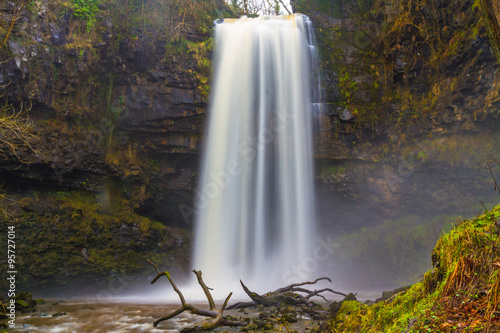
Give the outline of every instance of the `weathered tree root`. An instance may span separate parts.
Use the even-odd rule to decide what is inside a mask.
[[[209,310],[200,309],[190,304],[186,303],[184,296],[173,281],[168,271],[160,272],[155,264],[148,259],[148,262],[154,267],[157,272],[157,276],[150,282],[153,284],[162,276],[166,276],[173,288],[180,298],[181,303],[181,307],[173,312],[157,320],[152,324],[156,328],[160,322],[173,318],[185,311],[188,311],[196,315],[212,318],[214,320],[207,321],[195,326],[182,329],[181,332],[208,331],[223,326],[245,326],[249,323],[232,320],[222,314],[223,313],[232,294],[232,291],[226,298],[220,310],[217,310],[213,298],[210,293],[209,289],[204,282],[202,278],[202,272],[194,270],[193,271],[197,277],[198,282],[202,288],[207,298],[210,308]]]
[[[252,307],[257,305],[270,306],[277,306],[285,304],[294,306],[301,305],[309,305],[309,299],[314,296],[320,297],[326,300],[326,298],[320,293],[329,292],[346,297],[347,295],[343,293],[335,291],[329,288],[311,291],[300,286],[316,284],[318,281],[325,280],[332,282],[329,278],[323,277],[312,281],[308,281],[289,285],[285,287],[277,289],[274,291],[261,295],[251,291],[246,287],[244,283],[240,280],[243,289],[252,300],[252,302],[238,302],[228,307],[227,309],[240,309]],[[304,296],[297,294],[298,292],[307,294]]]

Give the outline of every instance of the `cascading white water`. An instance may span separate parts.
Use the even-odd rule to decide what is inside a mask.
[[[315,77],[319,71],[311,67],[318,64],[311,23],[308,18],[302,15],[275,17],[264,16],[254,19],[227,20],[215,26],[215,74],[210,105],[206,139],[203,153],[199,187],[196,202],[198,212],[195,231],[194,269],[201,269],[208,285],[235,283],[241,278],[254,286],[265,284],[266,288],[283,284],[283,274],[301,263],[309,254],[315,232],[313,181],[312,130],[314,107],[319,101],[319,80]]]

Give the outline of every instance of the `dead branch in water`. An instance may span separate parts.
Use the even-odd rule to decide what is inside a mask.
[[[239,309],[251,307],[258,305],[271,306],[276,306],[285,304],[292,305],[309,305],[309,299],[315,296],[320,297],[326,300],[324,296],[320,293],[329,292],[346,297],[347,295],[343,293],[335,291],[329,288],[326,288],[313,291],[300,287],[306,285],[312,285],[317,283],[318,281],[325,280],[332,282],[329,278],[323,277],[312,281],[308,281],[289,285],[285,287],[277,289],[274,291],[260,295],[249,290],[247,286],[240,280],[242,287],[245,292],[252,300],[252,302],[240,302],[232,305],[227,309]],[[304,293],[305,296],[297,294],[298,293]]]
[[[170,319],[180,314],[185,311],[188,311],[196,315],[212,318],[213,319],[194,326],[182,329],[181,332],[208,331],[223,326],[246,326],[248,323],[233,320],[228,317],[223,315],[223,313],[232,294],[232,291],[226,298],[220,310],[216,309],[215,303],[209,289],[204,282],[202,278],[202,272],[194,270],[193,271],[197,278],[198,282],[202,288],[207,298],[210,309],[206,310],[198,308],[186,302],[182,293],[178,288],[172,279],[168,271],[160,272],[155,264],[148,259],[148,262],[154,267],[157,272],[156,277],[151,282],[153,285],[160,277],[164,276],[168,279],[174,290],[179,296],[181,303],[181,307],[173,312],[157,320],[153,324],[154,328],[163,321]]]

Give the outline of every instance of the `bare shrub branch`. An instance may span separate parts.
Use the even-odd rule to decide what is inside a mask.
[[[32,104],[26,107],[23,102],[17,109],[13,104],[10,104],[6,101],[0,111],[0,157],[7,159],[10,156],[15,156],[17,160],[23,163],[29,163],[33,160],[35,156],[41,153],[39,149],[35,148],[34,143],[39,140],[39,136],[34,129],[34,125],[25,114],[27,111],[31,110]],[[22,154],[22,152],[27,150],[31,153],[27,154]]]

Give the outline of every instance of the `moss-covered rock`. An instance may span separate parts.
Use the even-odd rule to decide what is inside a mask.
[[[35,312],[36,310],[37,304],[38,304],[36,300],[33,300],[32,295],[31,293],[22,291],[17,296],[16,294],[15,301],[15,308],[16,310],[21,312],[22,313],[26,313]]]
[[[16,300],[15,305],[16,306],[16,310],[22,310],[27,309],[30,305],[30,303],[23,300]]]
[[[115,197],[113,205],[92,193],[74,192],[55,192],[51,193],[34,193],[32,197],[23,198],[19,203],[21,213],[16,224],[16,236],[24,241],[17,244],[18,265],[22,266],[24,274],[19,277],[18,286],[35,291],[39,293],[43,290],[53,292],[63,291],[67,288],[73,288],[76,282],[80,285],[81,291],[92,285],[101,289],[121,292],[127,286],[140,281],[141,277],[148,276],[151,270],[146,258],[163,264],[173,271],[182,271],[186,269],[190,241],[186,232],[166,227],[160,223],[137,214],[127,205],[127,201],[121,197]],[[23,301],[36,303],[33,299],[28,300],[24,296]],[[108,283],[113,283],[113,288],[107,288]]]

